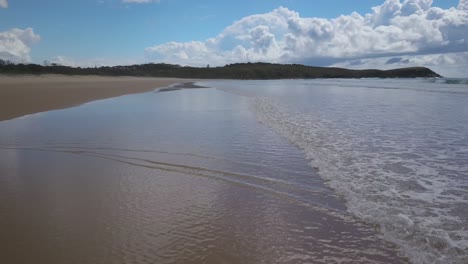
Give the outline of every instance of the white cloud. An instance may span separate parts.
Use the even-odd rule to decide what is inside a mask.
[[[205,41],[177,42],[170,42],[146,48],[145,53],[148,59],[173,63],[202,66],[207,64],[220,65],[233,62],[262,61],[288,63],[300,63],[320,65],[328,65],[348,60],[370,58],[397,56],[440,54],[468,51],[468,0],[461,0],[457,8],[443,9],[432,6],[432,0],[386,0],[382,5],[375,7],[367,14],[354,13],[331,19],[311,17],[301,17],[299,13],[283,7],[278,8],[268,13],[249,16],[243,18],[227,27],[218,35]]]
[[[157,3],[161,1],[159,0],[122,0],[123,3],[148,3],[155,2]]]
[[[121,59],[99,58],[76,58],[64,56],[57,56],[49,60],[50,63],[54,63],[65,66],[80,67],[94,67],[123,65],[129,65],[145,63],[143,58],[131,58]]]
[[[6,0],[0,0],[0,8],[8,8],[8,1]]]
[[[390,69],[402,67],[425,66],[446,77],[467,77],[466,69],[468,64],[468,52],[458,52],[454,53],[434,54],[424,55],[388,57],[349,60],[331,65],[331,66],[348,68],[361,69],[377,68],[384,69]]]
[[[40,35],[35,34],[32,28],[20,29],[15,28],[4,32],[0,32],[0,59],[10,60],[16,62],[29,62],[30,58],[31,46],[36,42],[40,41]]]
[[[457,8],[461,10],[468,10],[468,0],[460,0],[460,2]]]

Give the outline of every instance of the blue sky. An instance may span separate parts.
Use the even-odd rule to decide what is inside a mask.
[[[404,66],[416,63],[432,65],[434,60],[445,61],[457,69],[464,61],[452,62],[466,56],[468,62],[468,19],[465,0],[392,0],[382,1],[362,0],[358,1],[340,0],[317,1],[303,0],[245,0],[229,1],[201,0],[197,1],[181,0],[41,0],[0,0],[0,41],[0,57],[12,60],[40,62],[47,60],[73,65],[106,65],[139,63],[153,61],[197,66],[209,63],[217,65],[239,61],[256,60],[285,63],[301,63],[328,66],[388,68],[394,66]],[[426,32],[430,21],[419,21],[419,25],[409,28],[408,18],[412,15],[421,17],[436,16],[441,23],[449,18],[450,23],[431,28],[435,32]],[[340,39],[340,32],[350,32],[357,31],[345,39]],[[457,33],[442,31],[448,27],[453,27]],[[429,35],[438,35],[438,29],[441,37],[428,40]],[[386,20],[380,23],[376,21],[384,16]],[[387,6],[376,11],[372,7]],[[378,39],[388,39],[387,43],[381,43]],[[347,24],[353,24],[355,28],[348,28]],[[448,75],[461,75],[454,71]],[[375,35],[366,34],[370,29]],[[395,28],[399,30],[398,34],[394,32]],[[403,35],[407,31],[413,34]],[[400,42],[400,46],[392,45]],[[365,43],[375,43],[370,46]],[[391,65],[387,63],[391,59]]]

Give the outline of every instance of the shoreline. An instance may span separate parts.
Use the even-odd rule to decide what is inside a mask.
[[[146,92],[180,83],[187,83],[196,81],[191,79],[171,78],[143,77],[114,77],[92,76],[72,76],[47,74],[38,76],[30,75],[22,76],[0,75],[0,122],[36,113],[67,108],[98,100],[121,96],[124,95]]]
[[[183,82],[177,83],[168,87],[164,87],[156,89],[156,92],[164,92],[180,90],[185,89],[196,89],[209,88],[211,87],[202,86],[195,84],[197,82],[193,81],[189,81],[191,82]]]
[[[9,227],[0,240],[7,244],[6,257],[11,263],[32,263],[40,256],[45,263],[63,263],[72,258],[81,263],[118,262],[122,259],[132,259],[155,263],[165,262],[169,257],[177,263],[194,262],[219,263],[221,259],[234,263],[271,263],[336,260],[344,259],[350,262],[406,263],[398,256],[396,245],[381,239],[374,228],[348,214],[344,203],[309,164],[302,151],[258,120],[258,112],[251,111],[250,99],[217,88],[193,91],[188,89],[161,95],[156,91],[130,96],[124,96],[105,102],[42,115],[17,121],[0,123],[0,166],[2,173],[0,188],[0,208],[5,208],[5,217],[0,217],[0,223]],[[173,86],[184,88],[194,88],[189,80]]]

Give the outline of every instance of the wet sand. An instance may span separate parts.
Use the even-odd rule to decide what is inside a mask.
[[[398,255],[395,246],[383,240],[373,227],[356,219],[348,213],[342,200],[326,185],[299,150],[256,120],[255,113],[249,110],[250,102],[247,98],[215,89],[183,89],[169,92],[150,92],[97,101],[71,108],[0,122],[0,226],[5,227],[0,237],[0,260],[4,263],[36,264],[127,263],[143,264],[152,263],[214,263],[406,263]]]
[[[157,92],[163,92],[174,91],[184,89],[194,89],[209,88],[209,87],[197,85],[195,82],[183,82],[185,83],[180,83],[167,87],[157,89]]]
[[[34,76],[30,75],[24,76],[10,76],[0,75],[0,121],[11,119],[34,113],[74,106],[96,100],[149,91],[159,87],[165,87],[182,82],[189,82],[192,80],[171,78],[129,77],[116,77],[82,76],[48,75]]]

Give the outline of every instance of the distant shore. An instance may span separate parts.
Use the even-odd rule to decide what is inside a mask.
[[[120,96],[128,94],[139,93],[153,90],[157,88],[165,87],[179,83],[185,83],[193,81],[188,79],[170,78],[132,77],[117,77],[83,76],[47,75],[34,76],[30,75],[14,76],[0,75],[0,121],[8,120],[26,115],[45,111],[65,108],[96,100]]]
[[[422,67],[414,67],[400,68],[388,70],[370,69],[361,70],[331,67],[321,67],[296,64],[277,64],[257,62],[258,63],[236,63],[223,66],[213,67],[195,67],[161,63],[151,63],[130,65],[106,66],[89,68],[73,67],[54,64],[50,65],[2,63],[0,59],[0,74],[12,74],[16,75],[33,74],[53,74],[76,75],[85,76],[89,75],[106,76],[131,76],[185,78],[208,79],[230,79],[253,80],[290,79],[340,78],[432,78],[443,77],[428,68]]]

